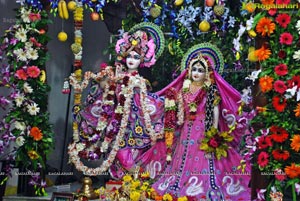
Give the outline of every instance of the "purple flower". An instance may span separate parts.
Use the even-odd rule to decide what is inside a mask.
[[[5,98],[7,97],[1,96],[0,97],[0,103],[1,109],[2,107],[4,111],[5,110],[7,105],[11,102],[7,99]]]
[[[100,159],[99,158],[99,157],[96,153],[92,152],[89,152],[89,159],[94,160]]]

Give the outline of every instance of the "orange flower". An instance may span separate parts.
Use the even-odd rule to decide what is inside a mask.
[[[300,103],[298,103],[295,110],[292,110],[295,112],[295,116],[298,117],[300,117]]]
[[[300,167],[297,165],[296,167],[295,163],[292,163],[291,166],[286,166],[284,170],[287,176],[292,179],[300,176]]]
[[[296,151],[297,152],[299,152],[300,148],[300,134],[295,134],[297,135],[294,135],[292,139],[289,139],[292,141],[290,145],[292,149]]]
[[[29,152],[27,153],[30,159],[35,160],[35,159],[39,158],[39,156],[36,151],[32,150],[31,151],[27,151]]]
[[[30,136],[33,137],[34,140],[37,141],[41,140],[43,137],[43,135],[41,131],[38,127],[32,127],[30,131]]]
[[[274,0],[261,0],[261,2],[263,5],[267,5],[274,4]]]
[[[272,22],[272,20],[266,17],[261,18],[258,22],[256,28],[256,30],[259,34],[260,32],[262,36],[266,36],[266,35],[270,36],[274,31],[276,26],[275,23]]]
[[[267,108],[265,107],[261,107],[257,106],[256,109],[258,113],[263,113],[267,111]]]
[[[270,49],[269,49],[264,46],[261,47],[261,48],[254,51],[255,56],[256,56],[259,61],[263,61],[269,58],[271,54],[271,53]]]
[[[273,79],[272,77],[268,76],[263,76],[265,77],[261,77],[259,80],[259,84],[262,92],[264,93],[270,91],[272,89]]]
[[[173,143],[173,140],[174,136],[172,131],[166,131],[165,134],[165,140],[167,147],[171,147]]]

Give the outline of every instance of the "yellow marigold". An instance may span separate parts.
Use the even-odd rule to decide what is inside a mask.
[[[131,182],[133,180],[131,176],[132,175],[126,175],[123,177],[123,181],[126,182]]]
[[[173,199],[173,197],[168,193],[166,194],[164,194],[163,197],[163,201],[172,201]]]
[[[134,46],[138,45],[138,41],[136,40],[132,40],[131,44]]]
[[[140,181],[138,180],[134,180],[133,182],[132,180],[131,187],[131,188],[135,189],[141,185]]]
[[[263,93],[267,92],[271,90],[273,86],[273,78],[269,76],[263,76],[265,77],[261,77],[259,80],[259,83],[261,90]]]
[[[174,135],[173,131],[165,131],[165,142],[168,147],[172,146],[173,142]]]
[[[131,191],[130,194],[130,200],[133,201],[139,201],[141,195],[140,192],[136,191]]]
[[[292,141],[290,145],[292,149],[296,151],[297,152],[299,152],[300,148],[300,134],[295,134],[297,135],[294,135],[292,139],[289,139]]]
[[[269,49],[264,46],[263,46],[259,49],[255,50],[254,55],[255,53],[255,55],[259,61],[263,61],[269,58],[271,54],[271,53],[270,49]]]
[[[292,110],[295,112],[295,116],[298,117],[300,117],[300,103],[298,103],[295,110]]]
[[[176,200],[179,201],[188,201],[188,199],[185,195],[184,197],[180,197]]]
[[[31,160],[35,160],[35,159],[39,158],[39,156],[37,152],[33,150],[29,150],[31,151],[27,151],[29,152],[27,153],[29,157]]]

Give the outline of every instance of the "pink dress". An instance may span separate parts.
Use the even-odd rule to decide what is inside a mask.
[[[177,138],[173,148],[172,160],[169,165],[165,161],[161,162],[166,155],[164,144],[160,142],[150,149],[148,154],[152,156],[151,163],[159,162],[166,167],[156,174],[156,181],[153,185],[157,192],[162,195],[168,193],[175,195],[176,197],[187,196],[195,197],[198,200],[210,200],[217,201],[224,200],[231,201],[243,200],[247,201],[251,200],[249,184],[250,178],[250,164],[246,164],[242,172],[241,165],[242,158],[238,151],[238,145],[244,131],[241,121],[243,118],[236,115],[238,107],[238,102],[240,99],[239,93],[217,74],[215,72],[216,85],[221,98],[219,105],[220,114],[219,121],[219,131],[228,131],[228,122],[229,118],[226,119],[226,115],[233,115],[237,124],[237,129],[231,133],[236,138],[229,144],[232,148],[228,150],[228,156],[219,160],[199,149],[201,141],[204,137],[206,116],[205,112],[206,108],[207,92],[202,89],[194,94],[188,92],[184,94],[185,120],[184,125],[177,130]],[[188,104],[200,96],[201,100],[197,106],[197,114],[195,120],[189,120],[188,115]],[[184,74],[168,86],[170,87],[181,88],[185,74]],[[154,153],[159,152],[160,160]],[[144,158],[151,158],[145,154]],[[158,93],[163,94],[164,90]]]

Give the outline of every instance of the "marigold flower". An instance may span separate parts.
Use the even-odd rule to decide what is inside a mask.
[[[273,79],[272,77],[268,76],[263,76],[265,77],[261,77],[259,80],[259,84],[262,92],[264,93],[270,91],[272,89]]]
[[[163,197],[163,201],[172,201],[173,199],[173,197],[168,193],[166,194],[164,194]]]
[[[263,46],[259,49],[255,50],[255,52],[254,52],[257,57],[259,61],[263,61],[269,58],[271,54],[271,53],[270,49],[269,49],[264,46]]]
[[[36,141],[40,141],[43,137],[43,135],[41,131],[38,127],[32,127],[30,131],[30,136],[33,137],[34,140]]]
[[[287,176],[292,179],[300,176],[300,166],[297,165],[297,167],[295,163],[292,163],[291,166],[286,166],[284,170]]]
[[[270,36],[274,31],[276,27],[275,23],[273,23],[271,19],[266,17],[261,18],[258,22],[256,28],[256,30],[259,34],[260,32],[262,36],[266,36],[266,35]]]
[[[289,139],[291,140],[291,145],[290,143],[291,148],[297,152],[299,152],[300,148],[300,134],[296,134],[292,137],[294,138]]]

